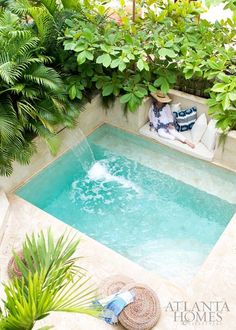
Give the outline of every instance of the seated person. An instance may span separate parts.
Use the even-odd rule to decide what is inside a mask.
[[[153,127],[157,132],[159,136],[168,139],[173,140],[177,140],[181,142],[186,144],[192,148],[196,146],[189,141],[180,133],[175,129],[173,115],[170,107],[168,103],[172,101],[169,97],[170,96],[163,94],[160,90],[155,93],[151,93],[152,99],[153,97],[153,102],[151,107],[149,111],[150,129]]]

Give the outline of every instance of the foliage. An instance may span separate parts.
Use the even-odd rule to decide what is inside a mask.
[[[209,7],[218,5],[223,3],[224,5],[224,9],[232,9],[230,10],[235,11],[236,9],[236,0],[206,0],[206,5]]]
[[[182,84],[190,86],[190,90],[197,89],[196,94],[200,93],[209,97],[210,115],[217,119],[219,127],[223,130],[236,128],[235,113],[235,97],[236,89],[234,76],[236,56],[235,48],[236,22],[234,18],[219,22],[211,23],[199,17],[204,10],[199,1],[178,0],[175,4],[170,0],[136,0],[136,20],[132,21],[130,12],[125,6],[125,2],[120,0],[121,8],[115,11],[110,8],[110,1],[50,0],[9,0],[7,9],[2,9],[0,16],[0,86],[0,175],[9,175],[12,171],[12,162],[16,160],[26,164],[35,150],[32,138],[38,134],[46,139],[52,151],[56,153],[56,147],[54,131],[57,123],[72,127],[77,114],[76,105],[85,98],[90,99],[93,91],[99,91],[105,102],[118,96],[125,109],[134,112],[149,93],[161,89],[165,94],[171,88]],[[234,1],[224,0],[225,6],[234,9]]]
[[[57,124],[63,124],[69,127],[73,127],[76,114],[74,107],[68,102],[65,96],[65,88],[61,78],[57,71],[50,66],[52,58],[44,54],[44,50],[40,45],[40,39],[34,35],[30,27],[22,23],[17,15],[5,10],[0,15],[0,125],[0,175],[10,175],[12,171],[12,163],[16,160],[23,164],[28,163],[31,156],[35,150],[35,146],[31,139],[37,135],[43,137],[53,153],[55,153],[57,144],[55,140],[54,130]]]
[[[210,114],[217,119],[219,127],[225,129],[227,122],[231,128],[235,127],[233,111],[235,107],[233,95],[236,91],[232,81],[230,97],[226,86],[226,92],[221,91],[217,97],[214,90],[220,79],[222,72],[231,80],[235,67],[235,38],[236,32],[234,20],[230,20],[219,22],[213,24],[198,17],[204,11],[199,2],[191,2],[184,0],[175,2],[169,1],[154,1],[150,0],[141,2],[144,9],[143,18],[138,17],[134,23],[127,19],[127,13],[119,12],[121,16],[119,21],[109,19],[109,11],[104,7],[98,6],[93,2],[93,15],[88,7],[83,8],[83,12],[75,15],[70,19],[66,20],[67,28],[65,32],[64,49],[71,53],[76,61],[78,70],[89,73],[84,77],[84,81],[93,81],[96,88],[100,90],[103,97],[120,96],[121,103],[126,105],[130,111],[135,111],[145,96],[159,88],[165,93],[179,81],[182,77],[187,80],[202,81],[207,88],[204,92],[210,94]],[[76,98],[77,88],[73,87],[72,95]],[[214,100],[217,101],[218,109],[216,112],[215,105]],[[222,124],[223,116],[226,120]]]
[[[51,231],[48,231],[47,236],[42,231],[36,238],[34,234],[30,237],[27,236],[23,247],[24,263],[15,253],[15,258],[18,266],[23,275],[21,279],[15,278],[9,283],[5,285],[5,292],[6,296],[5,305],[5,310],[0,320],[0,328],[7,330],[32,329],[36,321],[45,317],[52,311],[58,311],[84,313],[95,316],[100,312],[95,305],[92,305],[92,301],[96,296],[96,291],[93,285],[83,270],[76,265],[77,259],[73,257],[79,243],[79,239],[71,238],[66,234],[61,235],[55,244]]]

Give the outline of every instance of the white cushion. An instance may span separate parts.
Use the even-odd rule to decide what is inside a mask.
[[[193,126],[191,131],[192,141],[195,144],[199,143],[201,139],[207,128],[207,119],[205,114],[201,114],[203,115],[200,115]]]
[[[177,112],[181,111],[181,103],[173,103],[171,104],[170,105],[172,113],[173,112]]]
[[[160,137],[157,132],[153,129],[150,132],[149,123],[146,123],[139,131],[141,135],[145,136],[167,146],[179,151],[197,158],[202,159],[207,161],[211,161],[213,160],[214,152],[208,150],[204,144],[200,142],[200,143],[196,144],[195,148],[191,149],[188,145],[184,144],[177,140],[170,140]],[[191,131],[188,131],[180,133],[187,139],[191,141]]]
[[[201,139],[201,141],[208,149],[208,150],[212,151],[215,149],[217,133],[216,122],[215,120],[211,119],[208,125],[206,130]]]

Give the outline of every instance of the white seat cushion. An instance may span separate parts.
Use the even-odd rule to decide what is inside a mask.
[[[209,151],[204,144],[200,142],[196,145],[194,149],[190,148],[188,145],[184,144],[179,141],[175,140],[174,141],[163,138],[160,137],[157,132],[153,129],[150,132],[149,123],[147,123],[139,130],[140,134],[149,138],[157,141],[172,148],[185,153],[187,154],[203,160],[212,161],[213,159],[214,153],[213,151]],[[187,131],[185,132],[181,132],[186,138],[187,139],[191,141],[191,131]]]

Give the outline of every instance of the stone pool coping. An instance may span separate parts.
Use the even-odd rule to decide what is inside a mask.
[[[61,143],[57,156],[52,156],[45,143],[42,139],[36,137],[35,141],[38,152],[32,158],[30,164],[24,166],[15,162],[13,166],[14,172],[10,177],[1,177],[0,186],[7,193],[15,191],[20,186],[30,179],[34,175],[54,161],[69,149],[75,142],[79,143],[82,138],[80,131],[81,128],[86,136],[90,134],[96,129],[103,124],[108,124],[124,130],[130,133],[141,136],[139,130],[147,121],[148,115],[148,111],[150,107],[151,98],[145,98],[142,104],[135,113],[128,112],[125,116],[118,98],[111,108],[104,110],[102,104],[99,94],[92,99],[91,103],[87,103],[84,111],[81,112],[76,128],[71,131],[62,127],[58,128],[57,133]],[[214,158],[212,162],[202,161],[214,166],[220,167],[236,173],[236,131],[231,131],[228,135],[225,144],[217,148]],[[170,95],[174,102],[180,102],[184,106],[188,106],[194,102],[198,107],[199,114],[203,113],[207,113],[206,99],[175,90],[170,90]],[[153,142],[162,145],[164,144],[148,139]]]
[[[186,285],[186,288],[181,288],[136,264],[96,241],[69,226],[52,216],[19,197],[14,195],[9,196],[10,205],[8,219],[4,236],[0,248],[1,270],[1,280],[7,281],[7,264],[10,258],[12,249],[18,249],[26,233],[37,232],[42,229],[45,230],[49,227],[51,227],[56,237],[68,229],[73,233],[78,233],[82,240],[76,255],[83,256],[80,263],[83,267],[87,269],[97,283],[101,282],[104,278],[113,274],[124,274],[133,278],[138,282],[145,283],[154,289],[158,295],[162,308],[162,315],[160,321],[154,329],[168,330],[181,329],[220,329],[235,330],[236,302],[236,214],[232,219],[190,285]],[[176,301],[186,301],[190,304],[197,302],[203,301],[207,303],[211,301],[226,301],[229,307],[230,311],[223,314],[222,326],[217,325],[201,326],[182,325],[174,321],[174,313],[165,310],[169,303],[173,303]],[[57,330],[77,330],[75,329],[85,330],[89,329],[93,330],[124,329],[119,326],[113,327],[106,324],[103,321],[84,315],[64,313],[52,313],[49,317],[42,321],[33,329],[37,329],[41,326],[53,324]],[[1,286],[1,292],[3,295],[3,289]]]

